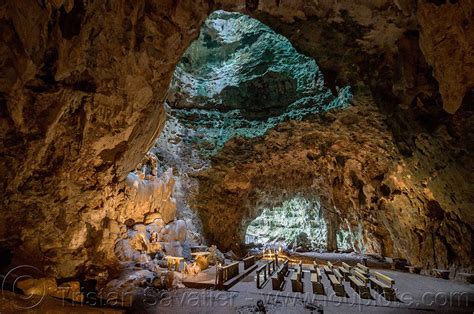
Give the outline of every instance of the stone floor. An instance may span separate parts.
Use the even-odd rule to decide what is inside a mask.
[[[207,269],[201,272],[194,276],[182,276],[181,282],[185,286],[190,288],[205,289],[214,289],[216,281],[216,267],[212,266]],[[247,276],[256,272],[251,270],[255,270],[256,266],[250,267],[246,270],[243,262],[239,262],[239,274],[224,284],[226,290],[228,289],[227,286],[233,286],[236,281],[244,280],[251,277]],[[231,263],[231,260],[226,260],[227,264]]]
[[[322,282],[325,289],[326,295],[313,295],[308,277],[304,278],[304,293],[295,293],[291,291],[291,283],[289,279],[294,270],[290,267],[290,272],[287,276],[284,291],[273,291],[269,281],[260,289],[256,288],[256,274],[255,270],[245,277],[228,291],[222,291],[207,289],[196,289],[186,288],[181,284],[179,289],[163,292],[144,289],[140,295],[134,297],[133,306],[129,309],[113,307],[90,307],[85,305],[65,303],[48,297],[36,301],[23,296],[4,291],[0,304],[0,313],[7,313],[14,312],[19,307],[31,313],[60,312],[93,313],[119,312],[140,313],[255,313],[257,302],[262,300],[267,313],[318,313],[318,307],[322,308],[325,313],[431,313],[435,312],[448,313],[474,313],[474,285],[452,280],[445,280],[432,277],[384,269],[378,269],[382,273],[388,275],[396,281],[395,285],[398,301],[394,302],[387,301],[377,293],[371,290],[372,300],[361,299],[350,286],[348,282],[343,283],[347,294],[346,298],[336,297],[329,283],[327,276],[323,274]],[[304,269],[311,270],[311,264],[305,264]]]
[[[87,313],[96,314],[115,314],[124,313],[123,309],[108,307],[97,307],[87,306],[83,304],[74,304],[47,296],[26,296],[8,291],[1,291],[0,296],[0,313],[59,313],[75,313],[82,314]]]
[[[292,293],[290,279],[292,269],[287,278],[287,282],[282,292],[272,291],[271,282],[267,282],[261,290],[256,288],[255,270],[228,291],[221,291],[186,289],[180,289],[170,294],[159,302],[144,303],[133,310],[137,312],[162,313],[250,313],[254,312],[258,300],[262,300],[268,313],[317,313],[317,306],[322,306],[324,313],[431,313],[435,312],[454,313],[472,313],[474,309],[474,285],[420,275],[383,269],[381,272],[393,278],[396,282],[395,287],[399,300],[394,302],[387,301],[377,293],[371,290],[372,300],[361,299],[351,287],[348,282],[344,282],[345,289],[348,294],[346,298],[336,297],[325,274],[322,280],[327,295],[316,295],[312,294],[309,278],[304,279],[304,289],[309,293]],[[310,269],[310,265],[305,265],[304,269]]]

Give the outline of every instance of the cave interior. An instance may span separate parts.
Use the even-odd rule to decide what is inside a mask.
[[[78,304],[92,310],[151,312],[165,309],[163,291],[174,292],[192,289],[231,290],[239,295],[236,303],[223,304],[228,311],[288,312],[287,304],[256,303],[260,291],[317,294],[312,274],[324,270],[325,296],[339,296],[338,284],[351,301],[357,296],[370,300],[377,309],[406,311],[412,304],[401,299],[403,290],[416,300],[420,310],[438,310],[449,305],[426,301],[426,291],[456,292],[465,297],[455,310],[471,312],[474,307],[474,37],[474,4],[471,0],[447,1],[308,1],[157,1],[145,0],[112,2],[71,0],[7,1],[0,4],[0,65],[0,129],[3,145],[0,149],[1,189],[0,246],[3,301],[0,312],[26,309],[66,311]],[[280,289],[274,287],[287,260],[290,269]],[[192,313],[192,306],[180,304],[173,311]],[[304,312],[310,304],[304,300],[295,311]],[[244,304],[250,295],[256,307]],[[347,270],[352,279],[336,275]]]

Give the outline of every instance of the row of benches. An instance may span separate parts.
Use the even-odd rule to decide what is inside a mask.
[[[221,287],[228,281],[239,275],[239,262],[237,261],[224,266],[220,266],[216,268],[216,286]],[[253,255],[243,259],[244,270],[246,270],[254,265],[257,259],[257,257]]]
[[[276,262],[275,260],[271,260],[262,265],[256,270],[257,286],[258,289],[261,289],[264,285],[267,280],[267,275],[271,276],[275,270]]]
[[[345,290],[342,281],[349,281],[352,288],[363,298],[371,298],[369,287],[373,289],[382,295],[388,300],[394,301],[396,297],[393,287],[395,281],[389,277],[379,272],[373,272],[371,277],[369,268],[359,263],[354,267],[352,267],[343,261],[342,266],[334,266],[331,262],[327,262],[327,265],[324,265],[323,268],[337,296],[346,296]],[[315,269],[320,269],[315,262],[314,265]]]
[[[275,290],[282,290],[284,286],[285,280],[285,278],[289,271],[288,264],[288,260],[286,260],[279,266],[275,274],[271,277],[272,285],[272,289]]]
[[[293,292],[303,292],[303,278],[310,277],[313,293],[325,295],[324,286],[321,281],[322,279],[322,270],[326,273],[331,285],[337,296],[346,297],[347,295],[342,281],[349,281],[351,288],[355,290],[362,298],[371,298],[369,286],[387,299],[392,301],[396,299],[395,292],[393,288],[395,281],[389,277],[379,272],[370,272],[369,268],[359,263],[353,267],[343,262],[341,266],[336,266],[329,262],[321,268],[314,261],[314,273],[308,270],[304,270],[300,261],[290,279]],[[285,277],[289,274],[288,260],[281,264],[271,278],[273,290],[284,290]],[[261,289],[263,285],[259,275],[263,270],[264,266],[268,271],[268,275],[271,274],[269,266],[263,265],[257,271],[257,287]],[[266,281],[266,273],[263,280]]]

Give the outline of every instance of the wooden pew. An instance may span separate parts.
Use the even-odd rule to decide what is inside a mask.
[[[324,271],[327,275],[332,274],[332,270],[326,265],[323,266]]]
[[[348,264],[344,262],[342,262],[342,267],[349,271],[353,268]]]
[[[466,273],[462,272],[464,273],[460,273],[457,275],[461,278],[467,283],[473,284],[474,282],[474,274],[470,273]]]
[[[341,267],[338,267],[339,272],[342,274],[344,280],[347,281],[349,280],[349,276],[351,275],[350,269],[347,269],[343,266],[339,266]]]
[[[255,264],[256,256],[254,255],[252,256],[250,256],[243,259],[244,267],[244,269],[247,269]]]
[[[391,264],[391,268],[394,270],[404,270],[407,265],[408,265],[408,261],[406,259],[400,258],[393,258]]]
[[[449,279],[450,272],[449,270],[437,269],[433,269],[433,274],[434,272],[435,277],[445,279]]]
[[[340,282],[342,282],[344,279],[344,277],[339,270],[339,268],[335,268],[337,267],[333,268],[333,273]]]
[[[363,273],[358,270],[354,270],[354,274],[358,279],[362,281],[366,284],[370,283],[369,282],[369,280],[367,276]]]
[[[282,282],[277,272],[276,274],[272,275],[271,279],[272,285],[272,289],[275,290],[281,290],[282,286]]]
[[[370,285],[372,289],[376,290],[379,294],[383,295],[385,299],[392,301],[396,301],[395,292],[392,286],[395,284],[395,280],[383,274],[378,272],[374,272],[375,278],[373,277],[370,278]]]
[[[295,292],[299,292],[303,293],[303,283],[300,276],[299,272],[293,272],[292,276],[291,277],[292,291]]]
[[[268,261],[267,265],[268,275],[271,276],[275,270],[275,260],[270,260],[272,261]]]
[[[408,269],[410,273],[419,274],[421,271],[422,267],[410,265],[408,266],[406,266],[404,267]]]
[[[285,276],[287,275],[288,271],[288,261],[283,262],[278,268],[276,273],[271,277],[272,283],[272,289],[275,290],[282,290],[284,286],[285,280]]]
[[[256,274],[257,279],[256,282],[257,288],[260,289],[262,288],[264,284],[267,280],[267,264],[264,264],[257,269]],[[261,275],[263,272],[263,282],[261,279]]]
[[[271,277],[272,285],[272,289],[275,290],[281,290],[282,288],[282,284],[284,280],[283,269],[283,265],[281,265],[277,270],[277,272]]]
[[[350,285],[360,296],[362,298],[370,299],[371,297],[369,289],[367,286],[367,284],[369,281],[367,277],[358,270],[354,270],[354,275],[349,276]]]
[[[324,287],[322,283],[321,282],[321,276],[316,273],[311,273],[310,280],[311,280],[312,288],[314,294],[319,294],[324,295]]]
[[[322,280],[322,276],[321,269],[318,267],[316,267],[316,272],[320,280]]]
[[[295,270],[297,273],[299,277],[299,279],[300,281],[302,277],[303,279],[303,274],[304,276],[303,271],[302,262],[300,261],[295,269]]]
[[[370,272],[369,268],[359,263],[357,263],[355,268],[361,273],[366,276],[370,275],[369,274],[369,270]]]
[[[334,274],[328,274],[328,278],[334,291],[335,291],[336,296],[343,297],[347,296],[346,295],[344,287]]]
[[[327,263],[328,264],[323,266],[324,270],[324,271],[326,274],[327,275],[331,274],[333,273],[332,268],[333,268],[333,264],[332,263],[328,261]]]
[[[289,271],[288,267],[289,263],[289,261],[287,260],[285,261],[281,264],[283,266],[284,274],[283,272],[284,276],[288,276],[287,275]]]

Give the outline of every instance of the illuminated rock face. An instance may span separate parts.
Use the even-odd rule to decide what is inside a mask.
[[[289,200],[284,201],[280,207],[269,208],[265,208],[260,216],[250,223],[246,230],[245,239],[247,244],[258,244],[275,248],[280,246],[294,249],[311,250],[326,250],[328,241],[328,226],[324,212],[326,210],[320,207],[320,201],[312,201],[299,197],[295,197]],[[353,238],[351,238],[350,231],[340,228],[336,231],[337,243],[337,249],[344,250],[352,249]]]
[[[393,138],[381,114],[371,98],[360,98],[356,97],[352,105],[347,108],[298,122],[292,121],[283,123],[260,138],[250,139],[239,138],[229,141],[213,159],[210,167],[194,175],[199,181],[199,188],[191,199],[191,204],[199,211],[207,238],[222,247],[238,250],[244,239],[246,227],[266,208],[277,207],[297,194],[310,199],[316,195],[324,208],[334,209],[336,225],[341,225],[338,229],[350,230],[353,235],[353,246],[357,251],[409,258],[410,262],[428,267],[447,267],[453,263],[470,267],[463,262],[470,259],[471,227],[469,210],[471,185],[458,185],[453,182],[466,182],[464,178],[471,157],[463,155],[464,163],[457,163],[452,154],[456,149],[445,129],[441,128],[431,136],[425,130],[415,136],[416,148],[410,157],[403,156],[394,144]]]
[[[102,2],[66,1],[7,1],[0,5],[2,43],[0,47],[0,134],[2,141],[0,157],[1,192],[0,246],[13,252],[13,264],[32,264],[51,276],[65,277],[111,270],[119,263],[113,247],[126,233],[125,222],[142,222],[146,214],[159,210],[157,205],[161,204],[172,212],[173,202],[167,198],[171,193],[173,184],[169,177],[137,180],[140,193],[126,183],[127,176],[143,158],[164,125],[165,113],[162,105],[175,65],[188,45],[198,34],[198,27],[205,18],[209,5],[181,2],[177,7],[170,3],[147,3],[140,1],[118,6]]]
[[[324,85],[323,77],[314,60],[297,52],[288,40],[257,20],[242,14],[223,11],[216,11],[210,15],[203,25],[198,39],[191,44],[177,65],[171,85],[168,100],[172,108],[204,108],[221,111],[237,109],[248,118],[265,118],[285,111],[288,106],[298,100],[322,107],[334,99],[331,93]]]
[[[196,149],[204,156],[214,154],[230,139],[237,136],[246,137],[255,137],[260,136],[281,122],[290,119],[302,119],[307,115],[347,106],[351,97],[349,86],[342,87],[335,97],[324,84],[324,79],[314,59],[309,58],[297,52],[288,40],[260,22],[243,14],[218,11],[209,16],[202,28],[199,38],[191,44],[178,64],[173,77],[167,101],[170,107],[169,113],[172,118],[165,127],[164,135],[168,140],[176,134],[176,123],[187,130],[181,132],[180,140]],[[164,143],[158,143],[158,147]]]
[[[128,196],[126,178],[153,145],[164,124],[165,112],[162,106],[176,66],[210,12],[220,9],[246,12],[286,37],[299,52],[316,59],[329,87],[352,85],[356,101],[364,91],[374,97],[366,105],[354,104],[340,113],[300,123],[286,122],[263,137],[230,140],[213,158],[211,168],[196,174],[199,179],[199,193],[190,201],[201,214],[208,239],[228,248],[243,241],[243,227],[259,214],[257,210],[283,201],[281,195],[325,182],[327,189],[317,188],[318,195],[332,195],[337,207],[374,250],[400,255],[428,267],[433,264],[472,267],[472,155],[472,79],[472,1],[364,1],[342,0],[316,1],[242,1],[126,1],[121,4],[99,1],[27,1],[5,1],[0,4],[1,45],[0,50],[0,170],[2,177],[0,184],[0,244],[3,250],[11,250],[16,263],[33,263],[52,276],[67,277],[112,268],[118,263],[113,247],[124,235],[123,225],[129,218],[138,216],[126,209],[137,209]],[[172,189],[171,181],[162,180],[165,190]],[[342,165],[342,150],[351,160]],[[164,199],[150,204],[171,204]],[[318,131],[314,139],[306,135]],[[447,115],[443,107],[456,114]],[[279,189],[283,180],[287,187]]]
[[[179,64],[171,90],[169,119],[154,151],[166,165],[177,168],[178,179],[185,188],[181,202],[183,208],[197,211],[205,237],[211,243],[216,243],[223,249],[240,250],[249,227],[255,234],[261,225],[252,226],[251,222],[260,217],[272,217],[271,208],[284,209],[288,201],[297,196],[308,199],[319,199],[324,212],[325,233],[314,237],[314,248],[330,249],[347,249],[347,235],[351,235],[350,246],[357,251],[407,258],[414,264],[443,267],[469,259],[470,247],[457,244],[459,240],[470,242],[471,224],[462,222],[456,216],[468,214],[470,183],[462,187],[449,186],[453,193],[466,201],[455,203],[442,191],[451,180],[462,181],[466,163],[457,163],[452,155],[438,156],[443,152],[455,152],[455,146],[443,129],[449,127],[462,137],[462,127],[455,122],[446,120],[437,108],[426,95],[418,99],[416,104],[424,107],[424,113],[406,117],[410,127],[392,129],[400,117],[389,108],[379,108],[367,87],[360,86],[351,105],[333,106],[313,103],[316,115],[305,115],[306,107],[295,107],[293,118],[264,109],[257,120],[255,116],[259,106],[250,113],[255,95],[244,93],[246,98],[238,98],[230,107],[226,105],[227,98],[225,84],[233,84],[247,92],[246,80],[251,72],[255,75],[251,79],[258,80],[253,68],[242,67],[239,62],[258,66],[261,55],[257,49],[247,49],[242,42],[222,41],[222,30],[236,29],[212,21],[223,20],[224,12],[208,19],[199,40],[195,42],[185,54],[186,65]],[[236,41],[246,37],[245,32],[250,30],[255,39],[259,23],[246,18],[239,22],[242,32],[228,36]],[[189,96],[196,92],[183,83],[183,77],[199,86],[218,81],[219,91],[201,88],[200,96]],[[278,238],[278,222],[274,223],[275,230],[271,230],[271,224],[264,226],[270,234],[259,234],[270,242]],[[220,72],[224,63],[233,69],[234,76],[221,78]],[[278,93],[279,85],[274,82],[270,89],[261,88],[263,94]],[[448,174],[432,177],[438,167],[451,169]],[[292,242],[297,234],[289,234],[296,229],[280,235],[288,242]],[[433,204],[439,204],[439,215],[425,214],[432,211]],[[231,19],[242,19],[241,15],[230,14],[225,21],[232,23]],[[246,57],[233,59],[236,52],[247,51]],[[328,89],[321,85],[317,92],[326,96]],[[210,55],[222,57],[225,61],[210,58],[209,65],[205,62]],[[283,100],[282,109],[299,103],[298,99],[289,105]],[[268,29],[262,26],[261,30],[268,39]],[[264,62],[266,69],[275,66],[268,62]],[[248,21],[253,27],[245,27],[242,21]],[[432,229],[440,230],[433,239]],[[259,47],[256,39],[249,44]],[[284,77],[291,77],[292,73],[290,69]],[[264,112],[268,112],[268,117],[261,119]],[[242,75],[235,69],[246,70]],[[198,71],[192,69],[191,65],[197,65]],[[363,77],[371,73],[358,73]],[[429,135],[434,129],[436,136]],[[298,97],[306,98],[302,92]],[[338,99],[349,99],[339,95]]]

